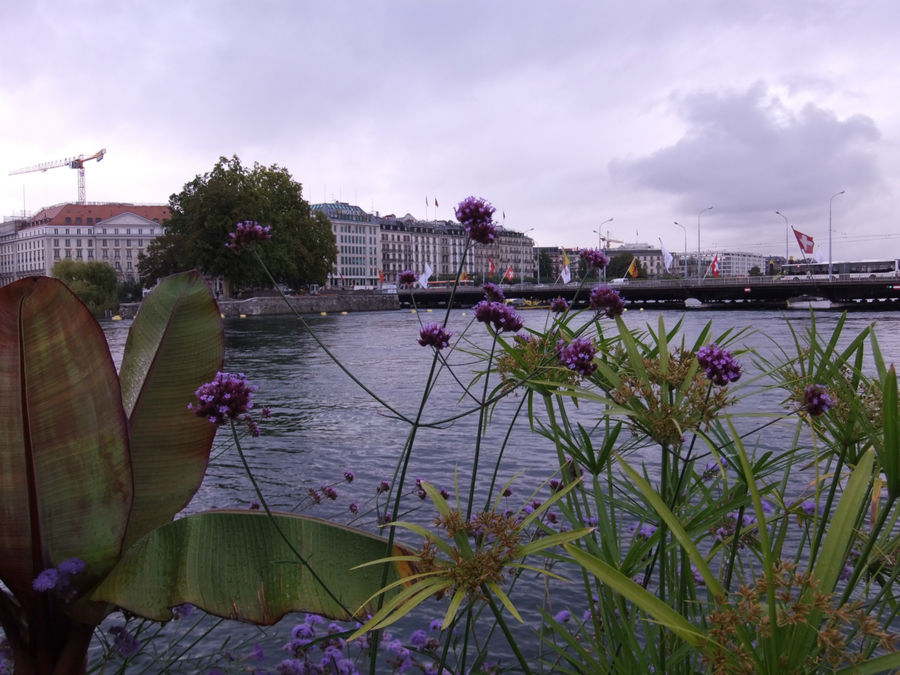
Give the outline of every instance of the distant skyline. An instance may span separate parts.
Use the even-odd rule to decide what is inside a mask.
[[[86,163],[86,200],[162,203],[223,156],[287,168],[312,203],[341,200],[374,212],[452,220],[454,205],[471,193],[495,204],[499,223],[526,232],[541,246],[596,246],[598,226],[614,240],[664,245],[675,252],[696,251],[699,213],[701,248],[784,255],[786,227],[779,211],[827,257],[830,203],[834,258],[900,256],[900,103],[896,98],[900,6],[890,0],[727,3],[705,0],[683,3],[642,0],[623,5],[579,2],[380,0],[349,2],[199,0],[195,2],[120,3],[92,0],[77,3],[40,0],[4,6],[0,31],[5,54],[0,68],[0,215],[8,217],[77,198],[77,172],[65,167],[11,176],[11,170],[106,149],[105,159]],[[800,254],[794,236],[788,232],[788,252]]]

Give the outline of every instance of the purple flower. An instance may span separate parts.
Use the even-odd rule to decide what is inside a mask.
[[[429,627],[430,631],[441,631],[443,623],[441,619],[435,619],[430,622]]]
[[[271,238],[271,228],[268,226],[263,227],[254,221],[244,221],[237,224],[234,232],[228,233],[231,240],[226,246],[234,250],[238,250],[243,247],[252,243],[264,241]]]
[[[571,612],[565,609],[556,613],[553,617],[555,621],[559,623],[563,623],[568,622],[571,618]]]
[[[600,285],[594,288],[591,293],[589,301],[590,308],[596,311],[603,311],[609,319],[622,314],[625,308],[625,303],[618,291],[607,286]]]
[[[179,605],[172,607],[172,613],[175,620],[178,620],[186,618],[192,614],[195,607],[190,603],[184,603]]]
[[[490,302],[504,302],[505,298],[504,294],[499,286],[491,282],[487,282],[483,284],[482,289],[485,295],[485,299]]]
[[[654,534],[658,527],[648,523],[642,523],[639,528],[635,528],[632,526],[632,531],[635,532],[635,538],[647,540]]]
[[[494,240],[496,229],[492,219],[495,208],[483,199],[470,196],[459,203],[455,210],[456,219],[464,226],[472,240],[484,244],[489,244]]]
[[[57,567],[58,570],[61,575],[74,575],[83,572],[85,568],[85,563],[80,558],[74,557],[61,561]]]
[[[441,350],[449,345],[449,341],[453,334],[451,331],[447,331],[441,324],[435,323],[430,323],[423,326],[420,330],[419,344],[423,346],[431,346],[438,350]]]
[[[403,284],[412,284],[417,281],[417,277],[415,273],[411,270],[404,270],[399,273],[398,278],[398,283]]]
[[[718,347],[713,342],[697,351],[698,364],[705,369],[707,378],[717,385],[722,386],[726,385],[730,382],[737,381],[741,376],[741,365],[735,358],[732,352]]]
[[[242,373],[235,375],[223,372],[218,372],[214,380],[203,385],[195,391],[197,402],[189,404],[188,408],[194,410],[198,416],[205,417],[211,422],[218,425],[225,423],[227,419],[236,419],[253,407],[252,400],[254,393],[259,387],[249,384]]]
[[[409,641],[413,646],[420,649],[424,647],[427,641],[427,634],[423,629],[418,629],[411,634]]]
[[[579,252],[581,257],[587,265],[596,269],[603,269],[609,264],[609,257],[602,251],[598,249],[583,249]]]
[[[315,629],[309,622],[305,622],[295,626],[292,631],[292,638],[296,639],[298,638],[309,639],[315,636]]]
[[[593,361],[597,349],[589,338],[574,338],[567,346],[561,341],[557,343],[556,351],[560,361],[567,368],[575,371],[588,378],[595,371],[597,366]]]
[[[829,395],[823,385],[811,384],[806,387],[804,394],[804,408],[809,415],[814,417],[819,416],[825,413],[834,405],[834,401]]]
[[[118,653],[124,658],[128,658],[137,654],[141,647],[141,642],[131,633],[130,633],[124,625],[111,627],[108,632],[115,637],[113,645]]]
[[[37,577],[33,580],[32,585],[33,589],[38,592],[44,592],[52,590],[56,587],[59,580],[59,574],[56,568],[48,568],[39,573]]]
[[[253,648],[249,654],[248,653],[247,659],[261,661],[265,659],[264,652],[259,644],[254,644]]]
[[[487,324],[492,324],[497,332],[514,332],[520,329],[524,323],[520,315],[512,307],[500,302],[496,302],[480,301],[473,309],[477,321]]]
[[[350,512],[356,514],[359,510],[359,506],[355,502],[350,504],[348,508]]]
[[[336,500],[338,497],[338,493],[331,485],[321,486],[321,491],[327,498],[331,500]]]
[[[551,301],[550,308],[552,312],[557,314],[566,312],[570,308],[567,300],[561,297],[557,297]]]
[[[817,507],[815,500],[811,499],[807,499],[800,503],[800,508],[807,516],[811,516],[817,512],[820,516],[822,512],[822,507],[821,505]]]
[[[343,475],[347,483],[352,483],[355,477],[354,473],[351,471],[345,471]]]
[[[390,484],[386,481],[381,481],[376,489],[376,493],[379,494],[384,492],[388,492],[390,489]]]

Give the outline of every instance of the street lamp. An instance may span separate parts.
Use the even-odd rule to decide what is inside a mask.
[[[523,244],[521,248],[521,252],[520,263],[521,267],[520,272],[520,283],[524,283],[524,261],[525,237],[528,233],[534,231],[535,228],[531,228],[523,233]]]
[[[789,227],[788,218],[784,215],[780,211],[776,210],[775,213],[781,216],[785,221],[786,228],[785,231],[785,265],[788,261],[788,225]]]
[[[701,281],[701,268],[700,245],[700,216],[705,212],[709,210],[713,209],[713,206],[709,206],[698,213],[697,223],[698,245],[697,273],[697,279],[699,284]]]
[[[592,231],[598,234],[598,250],[603,251],[604,249],[602,242],[603,239],[602,234],[602,225],[613,221],[615,218],[611,217],[600,223],[597,230]],[[598,269],[598,281],[602,281],[601,274],[605,279],[605,268],[602,270]]]
[[[673,221],[675,225],[682,229],[684,234],[684,258],[683,262],[684,266],[684,275],[686,281],[688,277],[687,250],[687,241],[686,228],[682,225],[676,221]]]
[[[833,263],[832,258],[832,203],[834,198],[845,193],[845,189],[831,196],[829,203],[829,263],[828,270],[829,282],[832,282]]]

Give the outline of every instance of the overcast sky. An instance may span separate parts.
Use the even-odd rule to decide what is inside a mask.
[[[506,227],[529,232],[538,245],[596,246],[598,226],[611,239],[643,242],[696,251],[699,217],[702,248],[784,255],[786,227],[778,209],[827,256],[830,202],[832,207],[833,258],[900,256],[900,40],[900,4],[896,0],[826,1],[636,0],[617,2],[501,0],[431,2],[427,0],[311,1],[159,0],[155,2],[32,1],[3,3],[0,13],[0,215],[6,217],[77,199],[77,172],[67,168],[10,176],[12,170],[107,148],[105,160],[86,164],[87,200],[163,203],[193,177],[209,171],[221,155],[288,168],[310,202],[341,200],[384,214],[453,218],[453,206],[470,193],[491,200]],[[799,253],[792,234],[788,253]]]

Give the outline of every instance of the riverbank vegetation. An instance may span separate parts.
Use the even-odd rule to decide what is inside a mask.
[[[82,598],[159,621],[186,602],[217,615],[268,625],[289,609],[306,611],[277,656],[256,647],[208,663],[220,672],[327,673],[878,673],[900,668],[895,619],[900,608],[897,522],[900,515],[900,412],[895,369],[880,349],[874,327],[846,336],[843,319],[824,335],[811,314],[807,329],[792,331],[793,341],[763,355],[746,349],[741,331],[705,329],[691,337],[661,319],[634,330],[623,322],[624,303],[617,290],[603,285],[582,288],[589,308],[575,312],[564,299],[553,303],[544,328],[529,330],[495,285],[485,284],[485,297],[459,326],[449,324],[450,312],[411,335],[430,364],[418,400],[401,409],[334,360],[407,434],[391,479],[379,485],[371,502],[348,505],[356,528],[368,521],[371,532],[270,512],[264,488],[253,482],[258,501],[250,528],[225,528],[248,553],[234,564],[277,568],[278,582],[261,588],[228,564],[231,550],[209,538],[189,557],[206,556],[191,576],[172,565],[192,529],[214,527],[194,516],[143,528],[124,554],[110,553],[83,578],[66,567],[77,548],[31,542],[28,563],[0,570],[4,584],[3,628],[16,636],[12,609],[29,607],[31,626],[79,621]],[[242,446],[266,431],[266,414],[252,412],[253,376],[209,372],[165,415],[227,430],[228,443],[253,479]],[[554,450],[556,470],[534,486],[505,468],[506,442],[486,448],[499,403],[516,404],[512,424],[522,424]],[[471,426],[471,443],[448,451],[459,457],[460,474],[437,481],[408,475],[420,431],[452,424]],[[244,220],[224,250],[265,268],[265,250],[280,233]],[[465,254],[493,237],[493,207],[471,197],[459,205],[456,216],[471,234]],[[122,665],[143,663],[134,642],[117,646],[125,627],[101,633],[102,657]],[[51,567],[79,592],[68,603],[44,595],[37,580]],[[431,406],[431,396],[441,381],[458,390],[457,411]],[[307,505],[337,498],[338,482],[297,495]],[[5,514],[25,498],[9,480],[2,484]],[[609,261],[601,251],[586,250],[582,264],[601,270]],[[141,409],[124,399],[131,440],[147,432],[129,420]],[[276,593],[303,578],[321,592]],[[317,597],[351,589],[339,602],[318,602]],[[174,347],[189,339],[183,332],[165,332]],[[76,550],[79,560],[97,560],[90,547]],[[157,411],[153,425],[166,429],[170,420]],[[69,542],[68,519],[57,535]],[[202,578],[222,564],[223,573]],[[13,358],[5,372],[18,372]],[[129,381],[124,363],[119,380]]]

